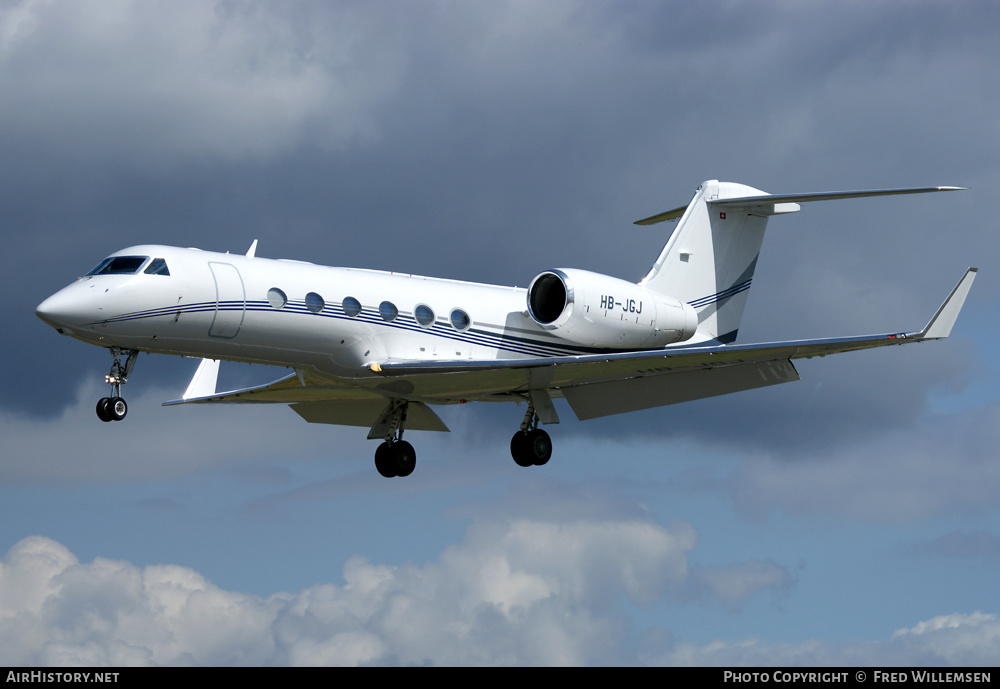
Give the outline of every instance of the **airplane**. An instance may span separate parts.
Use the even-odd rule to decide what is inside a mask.
[[[111,394],[98,400],[97,415],[104,422],[124,420],[128,407],[121,394],[140,351],[202,358],[182,398],[164,405],[215,403],[285,403],[308,422],[368,427],[368,438],[382,440],[375,453],[376,470],[384,477],[409,476],[416,463],[415,449],[403,437],[404,430],[448,431],[432,406],[479,401],[524,401],[528,408],[509,445],[518,466],[544,465],[552,454],[552,441],[541,426],[560,422],[553,399],[564,398],[580,421],[799,380],[792,360],[948,337],[978,271],[970,267],[925,327],[919,331],[754,344],[734,344],[769,217],[798,211],[802,202],[951,191],[961,187],[931,187],[772,195],[747,185],[710,180],[701,184],[687,205],[637,221],[638,225],[678,221],[647,275],[637,283],[584,270],[565,268],[542,271],[525,289],[363,269],[328,267],[301,261],[256,258],[257,239],[244,255],[156,245],[137,245],[113,253],[85,275],[39,304],[36,314],[60,333],[109,350],[114,361],[106,378]],[[222,392],[215,390],[221,360],[273,365],[292,369],[289,374],[269,384]]]

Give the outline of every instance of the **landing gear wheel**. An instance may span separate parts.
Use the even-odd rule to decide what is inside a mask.
[[[113,420],[111,414],[110,406],[111,404],[111,399],[107,397],[103,397],[97,402],[96,411],[97,415],[102,422],[109,422]]]
[[[374,434],[377,428],[385,440],[376,450],[375,459],[376,468],[381,475],[387,478],[408,476],[413,472],[416,462],[416,454],[412,444],[402,440],[403,429],[405,424],[408,402],[404,400],[392,400],[372,430]]]
[[[397,476],[402,477],[410,475],[413,471],[415,467],[416,457],[415,451],[412,445],[405,441],[398,441],[392,444],[391,449],[396,466]]]
[[[513,436],[510,444],[511,454],[515,462],[522,467],[531,467],[534,463],[528,452],[528,433],[521,431],[517,431]]]
[[[392,442],[383,442],[377,449],[375,455],[375,464],[379,474],[386,478],[399,477],[405,477],[411,474],[415,468],[416,456],[413,446],[409,442],[396,440]]]
[[[519,431],[511,438],[511,454],[515,462],[521,467],[538,466],[546,464],[551,457],[552,445],[549,435],[540,428],[527,431]]]
[[[98,416],[103,422],[118,421],[123,420],[127,414],[128,408],[127,404],[121,396],[121,386],[126,383],[138,356],[138,350],[122,349],[115,347],[109,348],[113,361],[110,371],[105,377],[105,382],[111,385],[111,396],[102,398],[97,402],[96,411]],[[125,355],[125,363],[120,359]]]
[[[387,442],[383,442],[377,449],[375,455],[375,462],[376,468],[380,475],[386,478],[391,478],[397,476],[397,471],[391,444]]]
[[[127,414],[128,408],[124,399],[120,397],[115,397],[110,399],[110,402],[107,407],[108,413],[112,420],[119,421],[125,418]]]
[[[534,465],[539,466],[546,464],[550,459],[552,451],[552,444],[549,436],[544,430],[538,429],[527,432],[527,446],[529,449],[528,455],[531,456]]]

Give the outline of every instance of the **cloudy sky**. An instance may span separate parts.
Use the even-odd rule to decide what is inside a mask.
[[[0,664],[994,664],[1000,652],[1000,435],[997,190],[1000,186],[1000,5],[982,2],[207,2],[6,0],[0,4],[0,280],[8,300],[0,343]],[[746,342],[920,329],[970,264],[981,272],[951,340],[801,362],[799,383],[582,423],[563,405],[551,463],[527,471],[513,464],[507,446],[524,410],[497,404],[441,410],[452,434],[410,433],[420,461],[408,480],[380,478],[362,429],[309,425],[284,406],[161,408],[184,390],[197,361],[143,355],[125,390],[131,413],[123,424],[102,424],[93,412],[111,359],[103,350],[61,337],[34,316],[33,307],[114,250],[142,242],[241,252],[259,238],[258,255],[524,286],[544,268],[577,267],[635,280],[645,274],[673,226],[635,227],[630,222],[685,203],[705,178],[741,182],[775,193],[942,184],[969,187],[960,193],[811,204],[771,222],[739,337]],[[284,372],[224,365],[222,386],[277,377]]]

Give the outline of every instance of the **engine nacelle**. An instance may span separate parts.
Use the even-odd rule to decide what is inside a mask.
[[[537,324],[559,337],[578,344],[614,348],[653,348],[690,339],[697,329],[698,319],[694,309],[674,298],[654,292],[635,284],[612,277],[578,269],[547,270],[535,277],[528,288],[527,299],[528,313]]]

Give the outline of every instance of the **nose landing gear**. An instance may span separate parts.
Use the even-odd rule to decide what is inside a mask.
[[[127,378],[134,366],[138,354],[137,350],[109,348],[113,358],[113,362],[110,371],[106,376],[106,382],[112,386],[111,396],[101,398],[98,402],[96,408],[97,415],[103,422],[119,421],[125,418],[128,410],[127,404],[121,396],[121,386],[127,382]],[[120,361],[123,354],[126,358],[124,364]]]
[[[123,420],[127,413],[127,404],[124,399],[119,396],[113,397],[103,397],[98,401],[96,411],[99,418],[105,422],[116,421]]]

